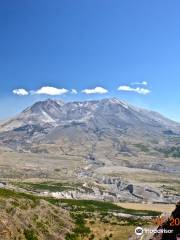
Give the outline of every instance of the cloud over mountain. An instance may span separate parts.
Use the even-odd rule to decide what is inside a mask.
[[[146,95],[150,93],[150,90],[148,89],[138,87],[134,88],[126,85],[121,85],[123,86],[119,86],[118,89],[120,91],[134,92],[144,95]]]
[[[20,96],[25,96],[29,94],[28,91],[22,88],[18,88],[20,89],[15,89],[11,92],[13,92],[13,94]]]
[[[64,93],[78,94],[78,90],[74,89],[69,90],[65,88],[58,88],[51,86],[42,86],[42,87],[36,90],[32,90],[28,91],[26,89],[22,88],[14,89],[13,92],[16,95],[21,96],[25,96],[29,94],[32,95],[45,95],[56,96],[66,94]],[[141,86],[134,87],[127,85],[122,85],[117,88],[118,91],[135,92],[144,95],[146,95],[150,93],[151,91],[147,88],[139,87]],[[97,87],[89,89],[88,88],[81,90],[81,92],[88,95],[91,94],[105,94],[109,92],[109,90],[99,86],[97,86]],[[145,81],[141,82],[132,83],[132,85],[145,85],[149,84]]]
[[[86,89],[82,90],[82,93],[89,94],[103,94],[108,93],[108,90],[102,87],[96,87],[93,89]]]
[[[55,95],[60,95],[64,94],[68,92],[68,90],[64,88],[57,88],[49,86],[45,86],[43,87],[42,87],[36,91],[32,91],[33,94],[42,94],[54,96]]]

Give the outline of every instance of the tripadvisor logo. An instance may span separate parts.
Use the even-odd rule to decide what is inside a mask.
[[[144,228],[138,227],[135,229],[135,233],[138,237],[139,236],[143,235],[144,230],[142,229]]]

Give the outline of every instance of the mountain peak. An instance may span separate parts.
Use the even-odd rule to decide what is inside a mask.
[[[174,128],[179,130],[180,125],[154,112],[138,108],[122,100],[112,97],[114,98],[107,98],[99,100],[68,102],[66,103],[60,100],[49,99],[42,101],[37,102],[30,107],[25,109],[17,118],[12,119],[1,126],[0,131],[6,131],[14,129],[20,126],[29,125],[37,125],[42,126],[45,124],[51,124],[52,126],[56,126],[64,124],[69,124],[72,122],[83,122],[90,125],[94,124],[99,125],[99,128],[112,128],[112,124],[116,128],[123,128],[132,127],[136,130],[143,126],[145,130],[151,127],[156,131],[157,127],[161,128],[174,130]]]
[[[47,99],[44,101],[41,102],[51,103],[49,104],[54,103],[58,103],[60,105],[64,105],[64,101],[61,100],[48,98],[49,99]]]

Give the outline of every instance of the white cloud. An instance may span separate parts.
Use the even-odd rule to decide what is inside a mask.
[[[148,85],[148,82],[147,81],[143,81],[142,84],[143,85]]]
[[[74,94],[78,94],[78,93],[76,89],[71,89],[71,93]]]
[[[131,84],[134,85],[143,85],[147,86],[148,84],[148,82],[147,81],[143,81],[141,82],[135,82]]]
[[[96,87],[93,89],[86,89],[82,90],[82,93],[89,94],[103,94],[108,93],[108,90],[102,87]]]
[[[150,93],[150,90],[148,89],[137,87],[138,88],[133,88],[129,86],[125,85],[121,85],[123,86],[119,86],[118,90],[120,91],[124,91],[135,92],[141,94],[146,95]]]
[[[58,88],[47,86],[45,86],[41,88],[36,91],[31,91],[32,94],[38,94],[53,95],[51,96],[56,95],[60,95],[64,94],[68,92],[68,90],[64,88]]]
[[[18,88],[20,89],[14,89],[12,92],[16,95],[21,96],[25,96],[29,94],[28,91],[22,88]]]

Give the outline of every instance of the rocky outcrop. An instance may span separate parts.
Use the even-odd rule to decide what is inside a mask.
[[[116,200],[119,201],[123,201],[130,200],[136,202],[143,202],[141,201],[150,202],[148,201],[153,202],[176,203],[180,197],[177,193],[176,197],[175,195],[164,196],[161,191],[157,188],[155,188],[147,186],[139,185],[129,182],[117,177],[106,177],[100,178],[100,177],[95,181],[99,184],[103,184],[110,193],[114,194]]]
[[[41,192],[40,194],[48,196],[52,196],[59,199],[81,199],[96,200],[113,201],[111,202],[127,201],[131,200],[133,202],[149,202],[149,201],[158,203],[162,202],[166,202],[166,200],[163,196],[160,191],[155,189],[141,186],[137,186],[133,184],[124,181],[119,178],[105,177],[101,178],[98,178],[95,183],[91,184],[86,183],[81,187],[76,188],[72,190],[59,191],[55,192]],[[169,201],[171,200],[172,202],[172,199],[168,199]]]

